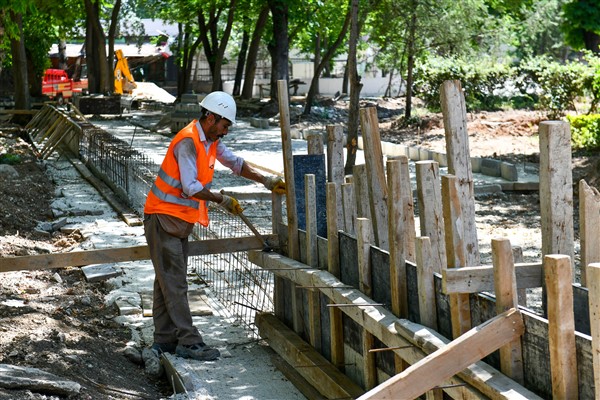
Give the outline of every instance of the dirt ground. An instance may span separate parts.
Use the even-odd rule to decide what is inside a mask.
[[[76,399],[110,399],[144,398],[155,399],[168,396],[171,391],[166,383],[150,381],[144,374],[143,367],[125,358],[123,351],[130,338],[130,331],[113,321],[117,309],[104,307],[104,297],[109,290],[100,283],[87,283],[78,268],[58,270],[0,273],[0,363],[38,368],[81,384],[83,389]],[[60,252],[75,247],[82,239],[79,232],[46,234],[35,230],[39,222],[53,220],[49,205],[54,197],[54,183],[45,171],[44,164],[36,160],[31,148],[22,138],[27,137],[17,125],[0,124],[0,157],[4,154],[18,155],[21,161],[11,166],[19,173],[19,178],[11,178],[9,173],[0,173],[0,257]],[[537,126],[544,116],[536,111],[511,111],[492,113],[468,114],[471,155],[489,157],[515,162],[538,163],[538,151]],[[387,141],[443,150],[446,144],[440,115],[422,115],[419,123],[408,127],[401,127],[397,120],[402,111],[402,101],[392,99],[387,101],[366,101],[360,106],[377,106],[379,113],[381,139]],[[539,224],[539,199],[537,194],[505,193],[477,199],[478,218],[485,219],[493,214],[497,224],[519,231],[519,224]],[[600,189],[600,156],[575,153],[573,157],[573,182],[583,179]],[[338,102],[334,107],[324,107],[321,116],[292,121],[297,127],[318,126],[342,122],[347,115],[345,107]],[[51,399],[57,396],[0,388],[0,399]],[[503,213],[498,212],[498,204],[503,204]]]

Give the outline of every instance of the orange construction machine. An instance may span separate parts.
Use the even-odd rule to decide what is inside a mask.
[[[114,87],[115,93],[120,94],[131,94],[133,89],[137,87],[134,79],[129,69],[128,63],[126,58],[124,58],[122,50],[118,49],[119,50],[115,50],[115,56],[117,60],[114,70]]]

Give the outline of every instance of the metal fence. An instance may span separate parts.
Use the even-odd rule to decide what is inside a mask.
[[[225,253],[190,257],[189,266],[209,287],[216,297],[234,317],[246,326],[254,335],[258,333],[253,321],[257,311],[273,311],[273,274],[258,267],[248,261],[245,252]],[[140,215],[142,215],[146,196],[152,185],[159,168],[149,157],[132,148],[130,144],[95,126],[84,128],[80,146],[80,155],[89,167],[97,174]],[[208,228],[197,225],[193,234],[194,239],[222,239],[253,235],[241,219],[226,212],[219,207],[211,206],[208,211],[212,222]],[[255,215],[249,214],[263,234],[269,233],[266,227],[270,226],[270,212],[265,216],[265,207],[257,207],[263,211]],[[264,221],[255,220],[263,217]]]

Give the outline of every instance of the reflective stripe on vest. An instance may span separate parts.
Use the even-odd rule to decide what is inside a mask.
[[[199,222],[206,227],[209,222],[206,201],[186,196],[182,190],[182,184],[179,178],[179,167],[174,155],[174,146],[184,139],[189,138],[193,139],[197,157],[196,163],[198,171],[197,179],[201,182],[203,186],[210,189],[215,166],[217,142],[212,143],[207,152],[200,140],[196,121],[192,121],[189,125],[182,129],[172,141],[151,190],[148,194],[144,211],[146,213],[161,213],[175,216],[191,223]]]

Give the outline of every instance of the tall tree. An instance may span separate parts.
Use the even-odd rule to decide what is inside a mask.
[[[25,51],[25,38],[23,30],[23,12],[17,9],[12,9],[7,12],[13,29],[9,32],[11,51],[13,69],[12,70],[15,83],[15,109],[30,109],[30,97],[29,92],[27,59]]]
[[[289,66],[288,68],[289,56],[288,13],[289,8],[286,0],[268,0],[269,7],[271,12],[273,24],[273,35],[272,42],[267,46],[271,55],[272,68],[270,90],[270,95],[272,100],[277,99],[277,80],[284,80],[289,82]]]
[[[262,36],[268,21],[269,13],[270,9],[268,4],[264,4],[260,10],[258,17],[255,24],[248,52],[244,77],[244,83],[241,98],[248,99],[252,98],[254,82],[256,71],[256,65]]]
[[[345,174],[351,174],[356,160],[356,154],[358,147],[359,106],[360,91],[362,90],[362,84],[358,75],[357,66],[357,47],[359,32],[359,0],[351,0],[351,22],[349,43],[348,70],[350,90],[350,96],[349,113],[347,142],[346,146],[347,150],[347,155],[345,169]]]
[[[586,49],[591,51],[596,54],[600,54],[600,3],[596,0],[575,0],[564,5],[564,22],[562,26],[565,33],[567,43],[577,49]]]

